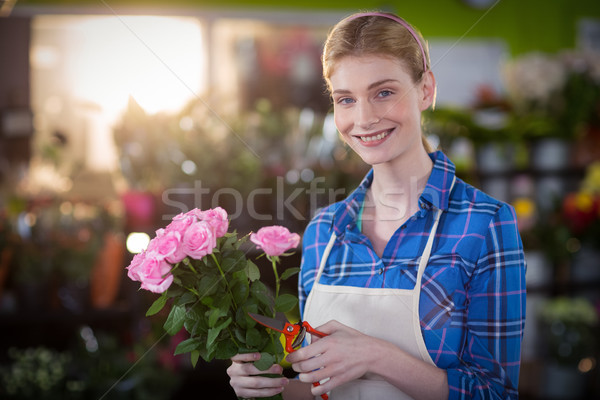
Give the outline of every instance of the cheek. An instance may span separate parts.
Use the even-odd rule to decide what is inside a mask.
[[[343,135],[347,134],[350,130],[353,124],[351,118],[351,114],[347,111],[334,107],[334,119],[335,125],[338,131]]]

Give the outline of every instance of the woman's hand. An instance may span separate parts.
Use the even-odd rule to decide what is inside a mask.
[[[281,374],[283,369],[280,365],[275,364],[265,371],[261,371],[254,366],[253,362],[260,359],[260,353],[249,353],[245,354],[238,354],[232,358],[232,365],[227,369],[227,373],[230,377],[230,384],[238,397],[245,397],[249,398],[256,397],[269,397],[281,393],[288,383],[288,379],[284,377],[273,378],[258,376],[262,374]]]
[[[363,376],[368,370],[372,363],[380,357],[378,350],[380,340],[361,333],[336,321],[331,321],[315,329],[329,335],[319,339],[313,337],[312,344],[288,355],[286,360],[291,363],[294,370],[299,373],[299,379],[303,382],[318,382],[327,378],[331,378],[319,386],[313,387],[312,394],[317,396],[327,392],[338,386]]]

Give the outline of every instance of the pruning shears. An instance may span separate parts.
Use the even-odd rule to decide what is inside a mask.
[[[264,326],[284,334],[286,342],[285,349],[288,353],[294,352],[302,343],[307,333],[321,337],[327,336],[328,335],[315,329],[307,322],[303,321],[293,324],[286,319],[277,319],[253,313],[247,313],[251,318],[260,324]],[[320,398],[327,400],[329,395],[323,393]],[[314,382],[312,386],[318,386],[320,382]]]

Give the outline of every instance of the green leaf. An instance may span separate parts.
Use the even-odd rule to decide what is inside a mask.
[[[269,307],[273,307],[273,301],[269,289],[260,281],[256,281],[252,283],[251,290],[251,294],[260,302]]]
[[[195,336],[199,333],[199,323],[200,322],[187,319],[186,319],[184,323],[184,327],[185,329],[190,335]]]
[[[183,326],[186,316],[186,312],[185,307],[176,305],[177,306],[173,306],[164,324],[164,328],[170,335],[174,335],[180,331]]]
[[[192,367],[195,368],[197,364],[200,354],[201,353],[197,350],[193,350],[190,354]]]
[[[275,304],[275,310],[278,312],[287,312],[292,310],[296,305],[298,301],[297,297],[290,294],[282,294],[276,299]]]
[[[212,309],[207,313],[209,314],[208,323],[209,327],[215,327],[216,323],[220,317],[221,317],[227,314],[227,312],[221,309],[217,308],[213,309]]]
[[[245,266],[245,262],[246,260],[244,252],[238,250],[234,251],[228,251],[225,255],[224,253],[224,258],[222,264],[222,268],[225,273],[231,273],[243,269]]]
[[[283,360],[284,353],[283,346],[280,340],[280,336],[281,336],[279,332],[273,331],[271,334],[275,336],[276,340],[269,340],[266,345],[266,346],[262,348],[263,351],[273,355],[276,359]]]
[[[197,303],[192,307],[187,310],[184,326],[189,333],[194,336],[200,333],[206,334],[208,330],[208,322],[206,317],[206,313],[209,309],[200,303]]]
[[[183,294],[176,302],[177,305],[185,305],[196,301],[198,299],[197,298],[194,294],[190,292],[187,292]]]
[[[246,343],[246,335],[244,330],[236,326],[234,329],[234,333],[236,340],[244,344]]]
[[[146,316],[151,316],[156,314],[163,309],[168,299],[165,292],[163,292],[163,293],[159,298],[155,300],[146,313]]]
[[[238,349],[235,343],[231,340],[225,340],[227,341],[219,342],[215,354],[215,358],[223,360],[229,359],[238,353]]]
[[[216,348],[211,346],[210,348],[201,348],[198,350],[200,355],[205,361],[210,362],[214,357],[215,349]]]
[[[263,352],[259,354],[261,354],[261,358],[258,360],[254,362],[254,366],[260,370],[262,371],[266,370],[270,367],[275,363],[275,357],[272,355],[268,353]]]
[[[224,294],[220,296],[214,296],[216,297],[214,303],[213,302],[213,307],[221,310],[225,313],[228,313],[232,305],[232,300],[229,294]]]
[[[234,298],[235,303],[238,304],[243,304],[246,300],[248,298],[249,292],[249,287],[248,283],[245,280],[241,282],[239,281],[232,285],[232,291]]]
[[[207,311],[205,306],[201,303],[197,303],[191,307],[187,310],[187,320],[195,321],[199,321],[204,319],[205,312]]]
[[[208,330],[207,340],[206,347],[210,348],[217,338],[220,333],[224,329],[232,322],[232,318],[230,317],[222,323],[217,326]]]
[[[251,328],[246,330],[246,336],[245,343],[249,346],[258,348],[262,341],[262,337],[261,332],[260,332],[255,328]]]
[[[232,275],[233,281],[234,282],[244,282],[248,283],[248,279],[246,274],[246,270],[244,269],[242,269],[242,270],[234,272]],[[232,280],[229,280],[230,284],[232,281]]]
[[[294,268],[289,268],[285,270],[282,274],[280,278],[281,280],[285,280],[296,274],[300,271],[300,268],[298,267],[292,267]]]
[[[248,314],[248,312],[254,313],[258,313],[258,306],[255,299],[249,299],[243,306],[238,308],[235,316],[236,318],[236,324],[242,328],[242,329],[246,329],[250,327],[255,327],[256,323]]]
[[[175,355],[183,354],[186,353],[191,352],[198,349],[202,344],[201,340],[199,338],[195,337],[194,338],[190,338],[183,341],[178,344],[175,349],[174,354]]]
[[[198,285],[198,293],[201,297],[205,297],[210,296],[217,292],[218,286],[219,288],[219,283],[222,279],[222,277],[218,275],[207,275],[202,277]]]
[[[226,233],[222,240],[221,238],[222,243],[221,248],[224,249],[231,248],[235,248],[235,245],[238,240],[237,235],[237,234],[230,233]]]
[[[173,298],[182,296],[186,291],[187,290],[180,287],[172,285],[171,285],[166,293],[169,298]]]
[[[256,264],[250,260],[247,260],[246,271],[247,276],[250,281],[253,282],[259,279],[260,277],[260,271]]]

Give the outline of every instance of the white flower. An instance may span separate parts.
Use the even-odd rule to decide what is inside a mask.
[[[567,76],[567,71],[563,64],[558,59],[542,53],[534,52],[516,59],[506,65],[504,72],[504,77],[508,95],[513,98],[516,102],[526,102],[533,101],[544,105],[548,103],[552,94],[564,86]]]

